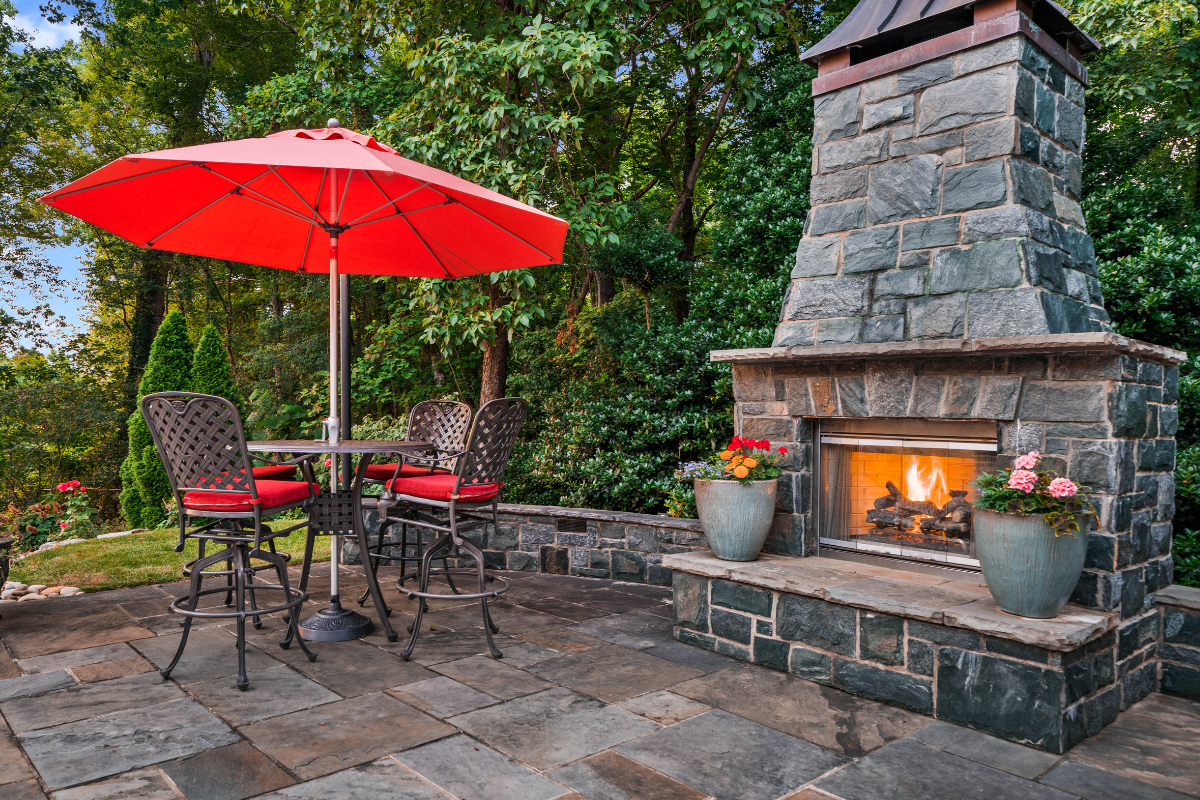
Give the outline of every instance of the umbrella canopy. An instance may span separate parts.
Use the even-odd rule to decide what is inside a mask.
[[[404,157],[370,137],[341,127],[332,119],[327,128],[285,131],[265,137],[192,146],[124,156],[39,200],[143,247],[298,271],[330,274],[330,436],[340,439],[337,379],[341,362],[345,414],[348,408],[348,340],[339,348],[338,310],[341,306],[341,338],[348,339],[348,303],[339,301],[348,289],[347,274],[453,278],[561,262],[568,223],[525,204]]]

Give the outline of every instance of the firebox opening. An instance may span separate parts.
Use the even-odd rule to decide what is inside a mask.
[[[971,482],[981,473],[995,470],[997,443],[994,424],[866,420],[825,421],[818,437],[819,447],[818,512],[820,545],[826,549],[851,550],[968,568],[978,568],[973,535],[973,502],[977,494]]]

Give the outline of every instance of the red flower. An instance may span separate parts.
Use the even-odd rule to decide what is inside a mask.
[[[731,440],[730,449],[737,449],[743,445],[743,441],[740,436],[734,435]]]
[[[782,446],[778,448],[780,454],[782,454],[786,455],[788,451],[786,447]]]
[[[757,445],[759,449],[768,450],[770,449],[770,444],[769,440],[763,439],[758,442]]]
[[[56,487],[59,492],[69,492],[81,487],[79,481],[75,480],[61,483]]]
[[[331,466],[332,460],[330,459],[326,459],[323,465],[327,467]]]

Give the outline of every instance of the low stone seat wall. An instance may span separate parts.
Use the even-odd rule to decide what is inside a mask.
[[[1161,692],[1200,701],[1200,589],[1189,587],[1173,585],[1159,591],[1154,599],[1161,612],[1161,643],[1157,652],[1161,663]],[[1123,636],[1118,646],[1120,651],[1127,648]]]
[[[998,610],[980,577],[922,574],[821,557],[800,558],[766,555],[747,563],[720,561],[707,552],[664,556],[663,564],[674,571],[675,633],[677,640],[1059,754],[1114,721],[1118,712],[1157,689],[1157,620],[1118,647],[1119,614],[1069,605],[1054,620],[1029,620]]]

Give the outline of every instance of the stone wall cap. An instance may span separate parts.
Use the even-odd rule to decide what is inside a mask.
[[[699,520],[638,513],[554,506],[511,504],[501,504],[497,505],[499,513],[522,516],[541,516],[557,518],[568,518],[665,528],[702,532],[702,528]]]
[[[1172,585],[1159,590],[1155,595],[1156,603],[1162,605],[1177,606],[1200,612],[1200,588],[1189,587],[1180,585]]]
[[[1187,361],[1187,353],[1108,332],[1090,332],[1065,334],[965,339],[948,339],[878,343],[860,343],[833,345],[755,348],[710,351],[711,362],[751,365],[788,364],[855,359],[899,359],[980,355],[1010,355],[1110,353],[1127,355],[1171,365]]]
[[[1118,614],[1068,605],[1060,615],[1050,620],[1025,619],[1000,612],[984,586],[982,576],[948,572],[944,577],[822,557],[803,557],[763,554],[754,562],[734,562],[718,560],[708,549],[694,552],[664,555],[662,565],[672,570],[821,599],[840,604],[963,629],[1057,651],[1071,651],[1117,627]]]

